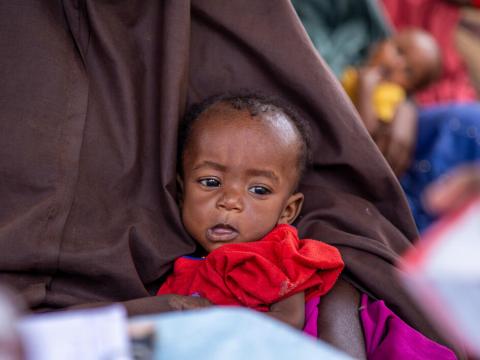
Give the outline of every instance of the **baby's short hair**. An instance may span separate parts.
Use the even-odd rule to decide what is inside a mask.
[[[226,93],[207,98],[199,103],[192,105],[186,114],[180,128],[178,146],[179,173],[183,175],[182,163],[185,150],[190,140],[191,130],[196,120],[208,109],[217,104],[222,103],[227,104],[237,110],[247,110],[252,118],[266,112],[283,113],[297,131],[298,138],[300,142],[300,152],[298,158],[298,179],[300,179],[306,169],[310,165],[311,159],[311,130],[309,125],[292,107],[275,97],[257,93],[248,93],[236,94]]]

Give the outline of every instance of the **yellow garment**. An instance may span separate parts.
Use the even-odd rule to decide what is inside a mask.
[[[372,100],[375,113],[379,119],[385,122],[390,122],[395,114],[395,110],[400,103],[406,99],[406,94],[403,88],[395,83],[387,82],[383,82],[378,85],[374,91]],[[358,71],[351,67],[345,70],[341,78],[341,82],[346,92],[354,104],[357,105],[358,99]]]

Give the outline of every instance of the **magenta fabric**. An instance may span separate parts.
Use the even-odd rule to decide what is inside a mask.
[[[320,302],[320,297],[318,296],[307,301],[305,305],[305,323],[303,332],[314,337],[317,337],[318,331],[317,327],[318,311],[318,306]]]
[[[437,360],[456,359],[455,354],[449,349],[429,339],[408,325],[397,316],[380,300],[376,301],[369,299],[367,295],[363,294],[361,300],[360,316],[363,328],[364,334],[367,357],[370,360],[385,359],[394,360],[407,359],[411,360],[420,359],[433,359]]]
[[[366,351],[368,360],[402,360],[406,359],[413,360],[428,360],[432,359],[439,360],[450,360],[457,359],[454,353],[450,349],[431,340],[409,326],[389,309],[382,300],[372,300],[366,295],[362,293],[360,312],[360,318],[363,328]],[[305,320],[304,333],[317,338],[318,332],[317,324],[318,312],[318,305],[320,302],[320,297],[315,297],[306,302],[305,307]]]

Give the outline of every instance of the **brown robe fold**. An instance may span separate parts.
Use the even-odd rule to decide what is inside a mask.
[[[301,189],[305,194],[305,208],[297,224],[302,237],[316,238],[339,247],[347,266],[345,276],[356,286],[374,296],[385,300],[402,318],[431,337],[435,333],[409,299],[394,276],[394,264],[416,236],[416,230],[399,185],[360,122],[352,106],[311,44],[290,3],[286,0],[247,0],[225,1],[199,0],[138,0],[120,1],[90,0],[50,1],[17,0],[0,2],[0,106],[0,280],[14,287],[23,294],[32,310],[44,310],[97,301],[120,301],[153,295],[174,259],[194,250],[194,244],[182,228],[175,200],[176,140],[179,120],[188,105],[212,94],[247,89],[276,94],[288,101],[311,122],[315,141],[314,168],[305,176]]]

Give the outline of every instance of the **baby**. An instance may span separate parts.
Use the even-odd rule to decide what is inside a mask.
[[[410,28],[399,32],[393,36],[384,40],[373,46],[369,56],[362,67],[347,69],[342,78],[342,84],[357,108],[369,132],[373,135],[378,125],[378,120],[386,122],[391,121],[399,104],[406,100],[406,96],[429,85],[440,76],[442,64],[440,50],[434,38],[426,32],[419,29]]]
[[[180,185],[180,206],[183,223],[187,231],[201,247],[202,258],[183,257],[176,260],[173,272],[160,289],[157,295],[174,294],[205,298],[217,305],[241,305],[257,309],[298,328],[303,328],[305,320],[305,302],[324,294],[330,290],[343,268],[343,262],[336,248],[315,240],[299,240],[296,229],[290,226],[300,213],[305,196],[296,189],[309,160],[309,131],[306,123],[291,110],[273,100],[256,95],[236,96],[225,95],[209,99],[196,107],[187,115],[179,143],[180,165],[178,180]]]
[[[367,66],[378,67],[383,81],[388,81],[400,85],[409,94],[425,87],[438,78],[441,72],[442,63],[440,50],[434,38],[428,33],[422,30],[414,28],[410,28],[401,31],[379,43],[374,46],[366,64]]]

